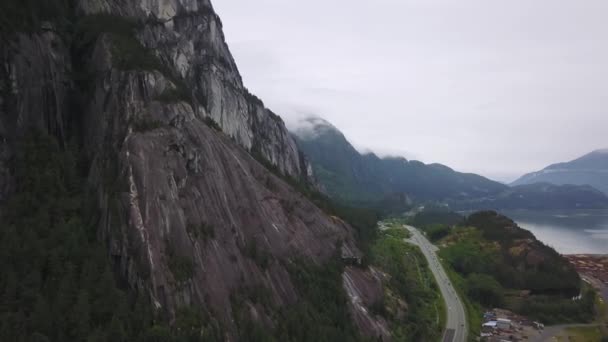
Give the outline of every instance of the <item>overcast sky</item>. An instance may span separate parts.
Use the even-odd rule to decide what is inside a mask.
[[[214,5],[223,22],[225,34],[247,87],[290,124],[298,115],[315,114],[336,125],[359,150],[369,149],[384,154],[400,154],[427,162],[439,162],[461,171],[476,172],[497,180],[507,181],[555,162],[570,160],[595,149],[608,147],[608,0],[372,0],[215,0]]]

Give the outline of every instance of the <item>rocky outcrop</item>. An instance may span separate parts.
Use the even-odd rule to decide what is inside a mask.
[[[166,1],[154,0],[142,1],[138,3],[113,0],[80,0],[80,6],[83,12],[89,15],[95,15],[101,13],[115,15],[146,24],[138,33],[138,40],[159,58],[173,76],[183,81],[186,86],[194,114],[199,117],[210,117],[221,126],[225,133],[246,149],[260,155],[278,167],[280,171],[293,177],[307,179],[312,176],[294,141],[288,132],[282,119],[264,107],[262,101],[250,94],[244,86],[236,65],[225,42],[220,19],[214,12],[208,0],[172,0]]]
[[[87,162],[87,188],[100,238],[106,243],[117,270],[131,287],[149,295],[156,308],[170,320],[175,319],[177,309],[184,306],[202,307],[220,322],[228,338],[235,335],[235,318],[230,304],[233,294],[243,289],[262,288],[268,290],[273,308],[282,308],[298,300],[298,294],[288,271],[291,262],[300,258],[319,265],[337,254],[348,260],[358,260],[361,256],[355,244],[351,228],[341,220],[327,215],[255,159],[272,164],[281,173],[308,183],[312,178],[311,169],[286,129],[283,121],[246,90],[223,37],[220,21],[207,1],[169,0],[159,1],[79,0],[77,12],[79,21],[70,35],[55,28],[54,23],[44,23],[32,32],[2,35],[6,48],[1,52],[0,115],[0,200],[11,193],[10,160],[17,150],[19,137],[32,128],[49,132],[65,146],[74,141],[82,146]],[[248,304],[254,320],[272,327],[272,309],[251,300]],[[349,270],[344,279],[354,279],[358,296],[362,296],[367,282],[376,282],[361,270]],[[365,316],[362,331],[378,332],[380,327]]]
[[[12,156],[13,147],[11,143],[19,136],[32,127],[45,130],[56,136],[59,140],[65,142],[68,128],[66,114],[70,105],[68,98],[72,88],[69,76],[71,72],[71,60],[68,48],[58,34],[51,27],[47,25],[34,34],[18,34],[11,36],[10,42],[5,40],[9,37],[0,34],[3,47],[0,51],[0,200],[4,200],[11,190],[12,179],[8,167],[8,161]]]
[[[369,337],[375,338],[382,341],[391,341],[391,335],[387,323],[382,317],[371,312],[369,308],[378,305],[382,302],[384,295],[383,281],[379,271],[372,269],[365,271],[361,269],[351,267],[347,267],[343,275],[343,283],[349,298],[350,312],[359,328]]]
[[[145,132],[128,132],[119,152],[119,173],[117,179],[127,184],[115,184],[119,191],[109,194],[106,186],[100,186],[98,193],[102,210],[103,231],[111,247],[111,253],[133,285],[150,291],[159,305],[170,310],[184,305],[201,304],[212,307],[214,313],[229,322],[231,293],[241,288],[260,286],[271,290],[273,303],[282,306],[298,300],[283,261],[291,257],[304,257],[319,263],[330,257],[340,241],[346,241],[344,248],[356,251],[349,228],[343,224],[328,217],[285,183],[262,167],[244,150],[234,145],[228,137],[214,132],[190,112],[177,104],[174,109],[166,108],[165,126]],[[179,275],[172,267],[175,259],[192,264],[191,274]],[[173,115],[185,115],[182,130],[172,126]]]

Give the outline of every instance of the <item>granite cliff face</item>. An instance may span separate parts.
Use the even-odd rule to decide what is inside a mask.
[[[83,12],[88,15],[106,13],[146,23],[138,32],[137,37],[144,47],[151,50],[166,68],[171,77],[179,80],[186,89],[179,89],[187,93],[192,110],[197,117],[209,117],[219,124],[223,131],[246,149],[260,154],[286,174],[298,178],[307,176],[307,165],[290,136],[282,120],[265,107],[261,101],[247,91],[243,84],[236,65],[225,42],[220,19],[214,12],[209,1],[194,0],[170,1],[149,1],[133,2],[84,0],[79,3]]]
[[[156,308],[172,321],[179,307],[194,305],[204,308],[225,327],[228,340],[235,336],[235,315],[230,304],[233,294],[245,288],[263,288],[270,293],[271,307],[248,301],[245,312],[266,327],[273,327],[272,308],[284,307],[298,301],[298,292],[287,268],[300,258],[319,265],[337,254],[348,259],[360,258],[351,227],[339,219],[328,216],[279,177],[267,170],[258,160],[273,165],[280,173],[303,182],[312,183],[312,170],[285,127],[283,121],[246,90],[223,37],[222,24],[207,0],[78,0],[68,30],[57,21],[44,21],[27,31],[3,30],[0,60],[0,201],[10,196],[12,180],[10,163],[21,137],[32,128],[50,133],[62,144],[80,143],[88,163],[88,192],[101,239],[107,244],[114,266],[132,289],[148,293]],[[344,277],[345,288],[351,296],[351,309],[364,333],[375,336],[388,334],[384,321],[373,319],[356,297],[373,298],[383,295],[377,292],[379,279],[363,270],[349,270]]]

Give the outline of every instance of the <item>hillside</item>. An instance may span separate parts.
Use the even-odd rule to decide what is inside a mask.
[[[487,309],[499,307],[509,309],[548,324],[572,322],[590,322],[594,317],[595,292],[583,290],[583,283],[575,269],[566,258],[536,239],[532,233],[519,227],[510,219],[493,211],[482,211],[470,215],[459,225],[448,229],[447,234],[438,241],[441,257],[453,271],[452,279],[474,304],[470,308],[470,312],[476,312],[479,316]],[[583,294],[581,300],[573,301],[571,297]]]
[[[557,210],[564,209],[601,209],[608,208],[608,196],[602,192],[588,185],[556,185],[548,183],[533,183],[533,184],[513,186],[497,195],[489,197],[485,197],[467,201],[450,202],[452,209],[459,210],[503,209]]]
[[[513,185],[519,185],[543,182],[561,185],[565,184],[584,185],[589,185],[608,194],[608,149],[594,151],[572,161],[554,164],[547,167],[542,170],[524,175],[511,184]]]
[[[323,119],[317,118],[307,118],[294,133],[298,144],[309,158],[319,182],[324,186],[330,196],[348,201],[367,200],[378,200],[395,193],[403,193],[418,201],[434,200],[439,201],[450,199],[462,200],[498,194],[509,187],[478,175],[457,172],[442,164],[427,164],[417,161],[410,161],[400,157],[381,158],[373,154],[361,154],[351,145],[340,131]]]
[[[381,158],[372,153],[360,154],[337,128],[321,118],[311,117],[302,121],[293,132],[298,144],[309,158],[318,181],[331,197],[351,203],[362,203],[390,208],[393,212],[402,210],[414,202],[441,202],[449,204],[454,210],[504,209],[543,209],[608,208],[608,196],[586,185],[562,185],[543,184],[523,185],[510,187],[475,174],[460,173],[440,164],[425,164],[418,161],[410,161],[400,157]]]

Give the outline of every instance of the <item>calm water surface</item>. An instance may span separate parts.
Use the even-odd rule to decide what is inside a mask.
[[[532,232],[539,240],[552,247],[562,254],[577,254],[581,253],[594,254],[608,254],[608,210],[579,210],[557,211],[542,211],[515,210],[501,212],[514,220],[519,226]]]

